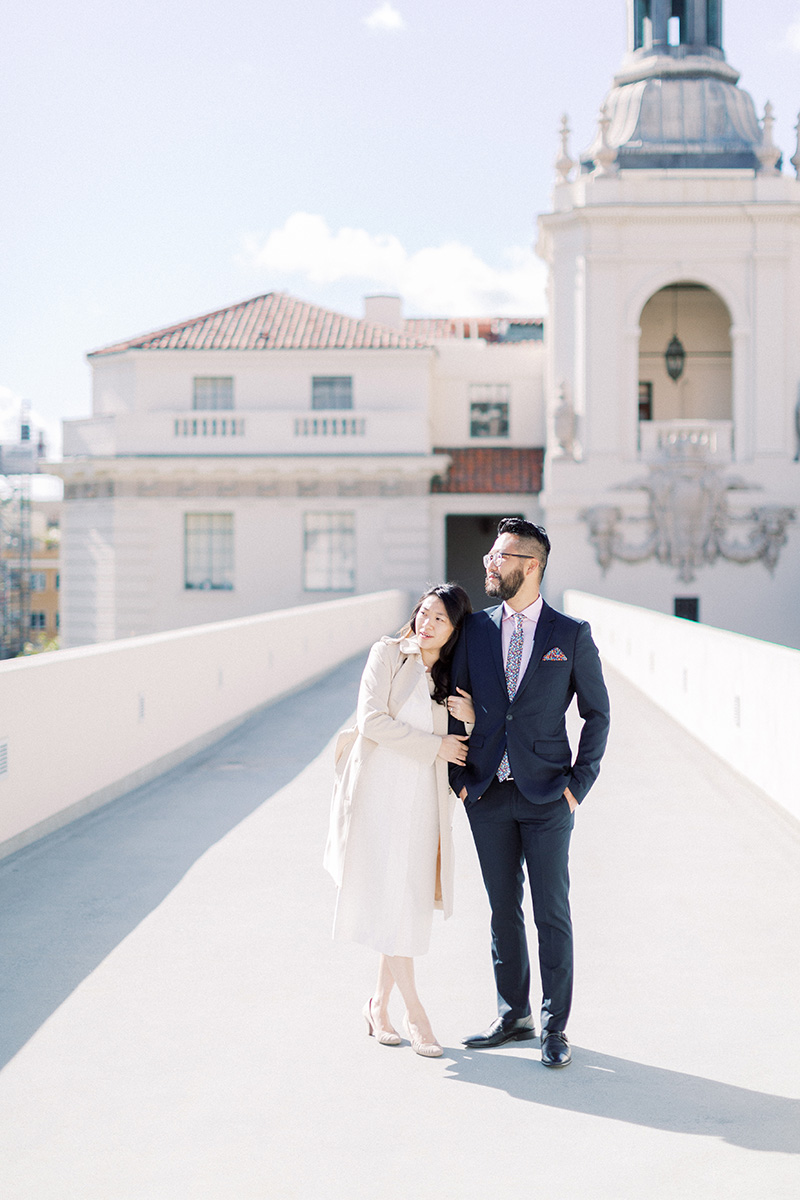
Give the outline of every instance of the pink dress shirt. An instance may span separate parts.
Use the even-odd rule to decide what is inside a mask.
[[[522,624],[523,636],[523,646],[519,677],[521,681],[530,660],[536,628],[543,604],[543,599],[540,594],[537,600],[520,612],[524,619]],[[504,667],[506,662],[510,643],[514,628],[515,611],[504,600],[503,605],[503,615],[501,623],[502,650]]]

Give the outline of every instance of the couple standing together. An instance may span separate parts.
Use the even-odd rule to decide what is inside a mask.
[[[526,864],[537,932],[542,989],[541,1032],[542,1063],[564,1068],[572,1059],[565,1031],[572,998],[573,956],[567,857],[575,810],[596,779],[608,736],[609,704],[599,659],[588,625],[558,612],[542,601],[540,586],[551,545],[544,529],[516,517],[500,521],[494,546],[484,558],[487,595],[502,602],[497,607],[473,614],[466,591],[453,583],[431,588],[420,600],[398,638],[384,638],[373,646],[360,684],[356,728],[340,734],[326,865],[339,887],[333,937],[367,945],[380,953],[377,984],[363,1011],[370,1032],[383,1045],[401,1044],[389,1016],[389,997],[396,984],[405,1004],[404,1027],[415,1052],[429,1058],[443,1054],[415,986],[413,958],[428,950],[434,906],[452,912],[453,858],[451,826],[456,795],[465,804],[491,908],[491,943],[499,1015],[487,1030],[464,1039],[469,1048],[486,1048],[536,1036],[530,1004],[530,968],[522,904]],[[583,724],[574,762],[566,732],[565,713],[575,695]]]

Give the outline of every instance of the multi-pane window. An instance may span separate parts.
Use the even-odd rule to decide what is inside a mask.
[[[350,512],[309,512],[304,515],[304,545],[303,549],[304,587],[306,591],[352,591],[355,586],[355,515]]]
[[[640,421],[652,421],[652,416],[653,386],[651,381],[640,381],[638,387],[638,412]]]
[[[233,513],[186,513],[185,518],[184,544],[185,548],[185,589],[224,590],[233,590],[234,540],[234,524]]]
[[[42,592],[46,590],[46,572],[33,572],[30,576],[30,590],[33,592]]]
[[[193,410],[229,410],[234,408],[233,377],[202,376],[193,378]]]
[[[347,409],[352,409],[353,405],[352,376],[314,376],[312,380],[312,409],[316,410]]]
[[[35,611],[30,612],[30,629],[43,630],[46,628],[46,613]]]
[[[474,438],[503,438],[509,436],[509,406],[510,386],[506,384],[482,384],[471,384],[469,389],[470,407],[470,436]]]

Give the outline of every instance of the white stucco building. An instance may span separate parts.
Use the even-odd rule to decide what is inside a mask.
[[[372,297],[363,320],[345,317],[278,292],[92,353],[93,416],[65,423],[65,556],[62,629],[69,645],[171,628],[398,585],[416,591],[430,579],[456,573],[479,588],[480,556],[496,516],[512,510],[541,520],[538,500],[544,439],[542,321],[403,321],[397,297]]]
[[[572,164],[564,135],[552,212],[540,218],[539,250],[549,265],[549,315],[547,323],[547,390],[550,426],[542,501],[552,539],[570,552],[554,557],[551,587],[559,590],[577,580],[587,590],[662,611],[699,612],[701,621],[765,638],[800,646],[800,530],[792,530],[800,486],[800,182],[780,170],[781,151],[773,144],[771,112],[759,123],[753,104],[722,52],[722,0],[629,0],[629,49],[603,106],[597,138],[579,163]],[[794,175],[800,174],[800,149],[793,156]]]
[[[371,297],[362,319],[348,318],[274,292],[93,353],[93,416],[65,424],[62,630],[69,645],[159,630],[394,585],[416,592],[430,579],[459,578],[480,602],[480,556],[491,541],[497,516],[517,513],[546,525],[555,547],[545,584],[551,602],[570,586],[800,647],[800,528],[793,524],[800,498],[800,181],[784,170],[768,110],[761,122],[722,49],[721,0],[628,0],[630,46],[605,102],[596,140],[578,162],[571,158],[565,121],[551,211],[540,218],[538,248],[548,266],[548,320],[403,319],[397,297]],[[800,175],[800,149],[790,161]]]

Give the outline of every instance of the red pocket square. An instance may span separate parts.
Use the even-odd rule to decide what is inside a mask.
[[[554,646],[543,658],[542,662],[564,662],[568,661],[567,657],[560,648]]]

